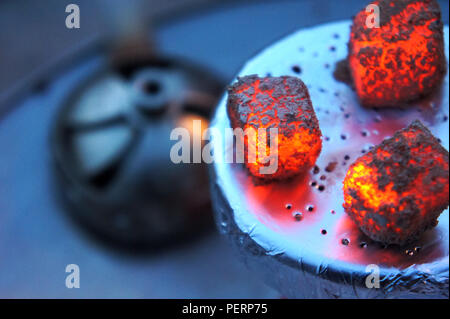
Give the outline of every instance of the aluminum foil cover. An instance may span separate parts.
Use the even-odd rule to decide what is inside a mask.
[[[212,194],[216,220],[220,232],[227,237],[248,267],[287,298],[449,298],[449,214],[448,209],[441,214],[438,226],[427,232],[416,242],[405,247],[388,246],[384,247],[363,235],[345,213],[343,209],[342,181],[349,166],[356,158],[414,120],[419,119],[440,139],[443,146],[449,150],[449,80],[448,71],[442,87],[432,96],[405,109],[372,110],[363,108],[351,88],[335,79],[333,75],[335,64],[346,57],[351,21],[342,21],[299,31],[270,46],[246,64],[238,75],[280,76],[284,75],[299,76],[308,87],[324,138],[322,152],[316,163],[317,167],[304,177],[285,183],[273,183],[265,185],[255,185],[241,164],[226,163],[225,151],[233,146],[223,138],[212,136],[215,160],[211,167]],[[211,125],[221,131],[231,126],[226,111],[226,96],[223,96]],[[448,26],[445,30],[446,54],[448,54]],[[379,287],[371,280],[379,275]],[[296,218],[297,213],[303,213],[303,219]]]

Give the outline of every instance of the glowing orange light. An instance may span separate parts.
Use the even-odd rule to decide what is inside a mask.
[[[414,100],[431,92],[440,85],[446,70],[446,63],[444,51],[443,26],[439,5],[435,0],[380,0],[372,2],[380,7],[380,27],[376,28],[365,25],[369,14],[364,10],[358,13],[354,19],[350,37],[348,62],[355,87],[362,104],[373,107],[396,106]]]
[[[274,155],[278,157],[278,170],[272,174],[261,174],[260,167],[264,164],[257,158],[256,162],[252,163],[248,161],[247,153],[249,149],[255,149],[255,145],[249,145],[249,139],[245,139],[245,163],[250,173],[255,177],[267,180],[288,178],[303,172],[313,166],[320,153],[322,145],[321,134],[318,121],[313,108],[307,88],[299,78],[285,76],[260,78],[255,75],[239,78],[237,82],[228,89],[228,100],[227,109],[233,128],[240,128],[244,130],[251,128],[257,130],[261,128],[267,129],[278,128],[278,148]],[[266,143],[266,154],[270,154],[269,143]]]
[[[422,123],[415,121],[405,129],[399,131],[391,138],[385,140],[371,151],[354,162],[349,169],[344,181],[344,207],[346,212],[356,223],[363,232],[373,239],[388,244],[404,244],[414,240],[427,229],[437,224],[437,218],[449,204],[449,154],[438,141]]]

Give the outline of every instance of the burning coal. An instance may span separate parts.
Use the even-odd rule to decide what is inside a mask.
[[[395,106],[414,100],[430,93],[440,85],[446,70],[446,63],[444,51],[443,26],[439,5],[435,0],[380,0],[372,2],[379,7],[380,17],[380,28],[368,26],[366,22],[367,14],[365,10],[358,13],[354,19],[350,37],[348,62],[352,79],[357,93],[362,103],[366,106],[374,107]]]
[[[240,128],[244,130],[250,128],[257,130],[262,128],[268,130],[274,128],[278,128],[278,147],[273,155],[278,156],[278,170],[273,174],[260,174],[260,168],[266,164],[258,158],[255,162],[246,161],[245,163],[250,173],[255,177],[266,180],[279,179],[285,179],[304,172],[314,165],[316,160],[320,153],[322,145],[321,134],[318,121],[313,108],[307,88],[299,78],[286,76],[260,78],[254,75],[238,78],[237,82],[229,87],[227,109],[233,128]],[[246,154],[251,151],[261,147],[261,145],[254,145],[254,140],[244,138],[245,150]],[[264,153],[270,152],[270,140],[264,146]]]
[[[438,216],[449,206],[449,152],[443,148],[438,141],[421,122],[415,121],[405,129],[399,131],[391,138],[385,140],[371,151],[354,162],[349,169],[344,181],[344,207],[346,212],[356,223],[362,231],[374,240],[388,244],[406,244],[416,239],[426,230],[436,225]]]

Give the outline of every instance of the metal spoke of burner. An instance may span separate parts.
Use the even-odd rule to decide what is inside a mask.
[[[79,122],[70,122],[66,123],[66,129],[68,132],[77,133],[89,131],[94,131],[103,129],[118,125],[123,125],[128,123],[128,120],[126,116],[122,114],[119,114],[112,117],[106,118],[101,118],[97,120],[83,123]]]

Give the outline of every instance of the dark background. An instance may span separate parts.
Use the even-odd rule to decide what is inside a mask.
[[[267,0],[263,1],[207,0],[128,0],[79,0],[75,1],[57,0],[34,1],[30,0],[2,0],[0,6],[0,96],[39,67],[53,62],[66,53],[74,50],[82,44],[94,41],[105,34],[114,33],[126,24],[124,17],[136,15],[147,25],[152,27],[156,47],[163,52],[185,56],[208,66],[229,78],[235,74],[244,61],[275,40],[297,29],[335,20],[350,19],[353,14],[365,6],[369,2],[364,0]],[[67,30],[64,24],[66,15],[65,8],[68,3],[75,3],[79,5],[81,13],[81,29]],[[439,0],[442,9],[443,21],[448,24],[449,0]]]

